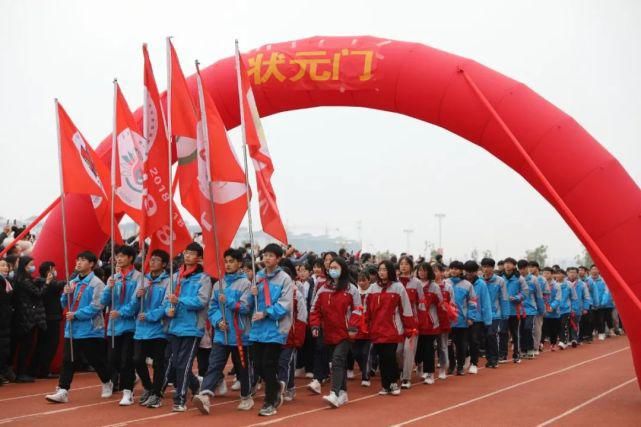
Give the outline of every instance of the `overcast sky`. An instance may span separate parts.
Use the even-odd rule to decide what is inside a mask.
[[[112,79],[117,76],[132,109],[142,104],[142,42],[148,42],[160,90],[165,88],[164,37],[172,35],[186,74],[194,72],[193,59],[206,65],[233,54],[233,40],[238,37],[243,51],[268,43],[321,35],[369,35],[422,43],[472,59],[524,83],[573,117],[619,160],[638,184],[641,176],[641,1],[344,1],[137,1],[0,1],[0,169],[2,185],[0,216],[23,218],[38,214],[59,192],[53,98],[58,96],[77,125],[94,146],[109,133],[112,120]],[[582,247],[557,213],[521,177],[482,149],[440,128],[408,117],[372,110],[334,107],[290,112],[262,119],[276,170],[273,180],[286,227],[295,232],[329,233],[358,239],[360,221],[365,250],[407,250],[405,229],[411,229],[410,250],[421,253],[427,244],[438,244],[436,212],[444,212],[443,245],[448,256],[463,257],[473,249],[492,251],[496,257],[522,256],[526,249],[547,243],[552,260],[572,259]],[[229,132],[236,146],[240,145],[239,131]],[[449,175],[454,164],[467,175]],[[510,211],[502,210],[500,200],[510,199]],[[389,209],[392,200],[398,209]]]

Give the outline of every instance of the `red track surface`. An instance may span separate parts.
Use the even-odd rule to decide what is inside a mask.
[[[304,387],[308,380],[297,379],[298,393],[294,402],[286,403],[273,418],[257,417],[257,411],[263,400],[259,396],[254,410],[242,413],[236,410],[237,394],[230,391],[229,397],[215,398],[210,417],[201,416],[194,408],[183,414],[171,413],[171,398],[165,398],[165,406],[155,410],[135,406],[122,408],[118,406],[119,393],[107,400],[100,399],[98,381],[94,374],[80,374],[75,377],[68,404],[59,405],[47,403],[42,396],[53,391],[56,384],[55,380],[41,381],[34,384],[12,384],[0,388],[0,424],[25,425],[37,424],[75,426],[173,425],[177,423],[198,426],[221,422],[231,426],[265,425],[269,424],[302,426],[333,425],[365,425],[369,427],[394,425],[469,426],[518,426],[559,425],[580,426],[609,424],[617,427],[641,425],[641,396],[634,372],[627,337],[615,337],[605,341],[553,353],[545,352],[536,361],[525,361],[520,365],[506,364],[495,370],[481,369],[477,376],[450,377],[431,386],[417,384],[399,397],[378,396],[379,383],[375,380],[370,388],[362,388],[359,381],[348,382],[350,404],[337,410],[328,409],[319,396],[311,395]],[[324,394],[330,387],[324,386]]]

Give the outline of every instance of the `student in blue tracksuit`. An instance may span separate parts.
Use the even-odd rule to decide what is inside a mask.
[[[105,284],[93,274],[93,269],[98,261],[96,255],[87,251],[79,254],[76,259],[76,276],[65,285],[61,300],[62,308],[67,307],[62,366],[56,392],[45,397],[48,401],[56,403],[68,403],[68,394],[74,375],[74,362],[80,360],[85,357],[88,362],[96,371],[102,383],[101,398],[108,398],[112,396],[113,385],[111,381],[111,374],[105,358],[104,325],[104,319],[102,315],[103,306],[100,301]]]
[[[542,292],[538,280],[534,276],[529,273],[529,267],[530,263],[526,260],[518,260],[517,265],[520,275],[524,278],[528,287],[528,292],[527,296],[523,302],[523,306],[525,310],[525,319],[522,319],[519,332],[521,339],[520,343],[521,345],[520,349],[524,358],[529,359],[534,359],[535,355],[534,336],[534,322],[535,316],[543,314],[545,310]]]
[[[473,285],[468,281],[462,278],[462,274],[464,269],[464,264],[459,261],[454,261],[450,263],[450,277],[448,280],[451,284],[453,291],[452,299],[456,305],[458,314],[457,320],[452,324],[451,335],[454,348],[454,358],[450,357],[450,362],[449,373],[452,374],[456,368],[456,375],[464,375],[464,366],[468,351],[469,335],[469,327],[474,323],[470,311],[476,307],[476,296]]]
[[[498,368],[499,354],[499,331],[502,329],[507,329],[507,321],[509,309],[509,301],[505,281],[494,273],[495,261],[490,258],[484,258],[481,262],[483,277],[487,287],[492,317],[492,322],[490,326],[487,330],[486,341],[486,348],[487,362],[486,367],[491,368]]]
[[[524,278],[522,278],[516,269],[517,263],[514,258],[506,258],[503,265],[504,271],[502,278],[505,280],[508,294],[509,304],[508,322],[509,336],[507,330],[500,332],[500,354],[499,363],[505,363],[507,360],[508,346],[510,334],[513,342],[513,359],[514,363],[521,363],[520,346],[520,327],[521,321],[525,319],[526,315],[523,303],[527,298],[529,294],[528,286]]]
[[[582,315],[580,326],[581,335],[581,342],[586,342],[590,345],[593,340],[593,336],[595,325],[594,309],[595,305],[594,296],[590,288],[589,277],[589,269],[585,266],[578,266],[578,279],[586,286],[591,298],[591,304],[586,314]]]
[[[474,292],[477,298],[476,305],[470,307],[470,313],[473,323],[470,327],[470,345],[469,349],[470,359],[470,365],[468,371],[471,375],[478,373],[479,350],[481,342],[485,342],[486,338],[486,331],[492,324],[493,317],[489,293],[486,282],[478,275],[479,265],[474,261],[467,261],[464,265],[467,280],[473,284]]]
[[[578,269],[575,267],[569,267],[567,270],[569,284],[575,291],[577,298],[572,310],[574,327],[570,327],[570,338],[572,347],[576,347],[581,340],[582,336],[582,332],[580,331],[582,316],[587,315],[592,304],[592,300],[589,291],[589,286],[578,278]]]
[[[165,328],[165,311],[163,305],[169,283],[169,276],[166,271],[169,261],[169,254],[163,250],[157,249],[151,253],[149,260],[149,272],[146,276],[144,281],[139,284],[135,294],[140,303],[140,308],[136,323],[136,328],[134,336],[134,364],[144,390],[139,402],[143,406],[156,409],[162,405],[162,392],[166,367],[165,362],[165,354],[167,343]],[[153,361],[153,383],[150,378],[146,360],[150,357]]]
[[[200,340],[204,334],[207,320],[207,311],[212,288],[210,277],[204,273],[202,265],[203,249],[197,242],[191,242],[183,251],[184,263],[177,274],[173,281],[173,289],[168,290],[163,304],[165,315],[169,318],[168,339],[171,350],[170,366],[167,370],[168,376],[170,369],[174,371],[175,379],[175,389],[172,412],[186,412],[186,394],[188,386],[193,392],[198,390],[198,382],[192,372],[192,367]]]
[[[549,296],[549,289],[547,289],[547,283],[540,273],[540,264],[536,261],[530,261],[528,265],[528,269],[530,273],[529,277],[538,282],[543,296],[543,300],[541,306],[538,306],[538,313],[534,318],[533,334],[534,350],[534,355],[537,356],[542,349],[542,341],[541,343],[542,334],[543,320],[545,312],[545,296]]]
[[[560,320],[560,337],[559,346],[562,350],[567,347],[569,339],[569,328],[571,328],[571,321],[570,317],[572,312],[572,308],[577,298],[574,290],[568,283],[566,279],[566,271],[559,269],[555,271],[556,281],[560,284],[561,300],[559,308]]]
[[[249,358],[249,329],[251,325],[250,313],[251,307],[250,282],[242,270],[243,253],[239,250],[229,248],[224,253],[224,263],[225,273],[223,279],[218,281],[213,287],[208,316],[215,331],[214,340],[210,354],[208,370],[204,376],[200,392],[192,401],[202,414],[209,414],[211,405],[210,400],[218,384],[224,380],[224,369],[230,354],[236,376],[240,383],[240,391],[241,399],[238,409],[248,411],[255,405],[251,395],[251,362]]]
[[[283,404],[285,383],[279,383],[278,376],[278,366],[281,350],[287,339],[292,322],[293,296],[293,288],[294,284],[290,276],[279,267],[279,262],[283,254],[283,250],[278,244],[270,243],[263,250],[263,262],[266,268],[257,273],[256,281],[257,285],[251,288],[252,295],[257,298],[257,306],[253,307],[254,298],[249,299],[251,306],[254,310],[249,337],[256,374],[262,378],[265,384],[265,395],[264,404],[258,413],[262,416],[271,416],[277,414],[277,408]]]
[[[613,323],[612,312],[614,305],[611,296],[607,297],[604,297],[607,287],[606,283],[600,275],[599,269],[596,265],[592,265],[590,269],[590,278],[588,279],[589,287],[595,309],[596,327],[599,340],[605,340],[605,329],[606,325],[612,331],[614,327]]]
[[[136,288],[143,280],[142,274],[134,268],[133,263],[136,253],[132,247],[124,245],[116,248],[115,255],[117,273],[108,279],[107,284],[101,298],[101,304],[109,308],[109,322],[107,327],[108,347],[108,359],[114,380],[119,377],[118,389],[123,391],[120,406],[128,406],[134,403],[133,389],[135,377],[135,370],[133,361],[135,320],[139,306],[135,293]]]
[[[546,283],[546,287],[549,291],[545,304],[546,306],[546,312],[544,316],[543,331],[543,337],[547,337],[550,341],[551,347],[551,351],[556,351],[560,332],[560,317],[559,308],[561,304],[561,285],[553,277],[553,269],[549,267],[545,267],[543,270],[542,275]]]

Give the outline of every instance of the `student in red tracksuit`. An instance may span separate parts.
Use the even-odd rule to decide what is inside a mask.
[[[399,343],[406,337],[411,337],[417,333],[415,322],[409,298],[405,289],[401,283],[397,281],[394,265],[391,261],[383,261],[378,266],[378,273],[379,281],[371,285],[367,295],[365,312],[366,322],[375,351],[378,355],[382,382],[382,388],[379,392],[380,395],[399,395],[401,391],[398,384],[399,376],[399,369],[396,358],[396,349]]]
[[[433,268],[435,276],[434,282],[438,285],[443,299],[443,303],[437,307],[437,312],[439,324],[439,329],[440,335],[438,343],[438,358],[440,367],[438,379],[445,380],[447,377],[447,370],[449,363],[449,354],[448,350],[449,334],[451,331],[451,322],[456,319],[456,312],[451,309],[452,305],[453,290],[450,282],[445,279],[445,267],[441,264],[435,264]]]
[[[351,348],[351,341],[356,338],[362,314],[361,300],[357,287],[350,282],[349,268],[342,258],[336,257],[329,265],[328,273],[329,279],[316,293],[309,318],[313,336],[318,337],[321,327],[323,332],[323,339],[328,348],[331,362],[331,392],[322,398],[331,406],[337,408],[347,403],[348,399],[346,390],[347,368],[347,355]]]
[[[431,265],[424,262],[419,265],[417,269],[417,275],[422,284],[426,311],[425,320],[419,323],[419,348],[422,352],[418,356],[422,363],[424,384],[434,384],[435,360],[435,345],[440,337],[439,318],[438,313],[443,302],[443,297],[439,285],[434,281],[435,277],[434,272]]]
[[[425,322],[426,315],[422,283],[417,278],[412,276],[414,268],[413,260],[407,256],[402,256],[398,262],[400,274],[398,278],[399,282],[404,286],[409,298],[414,320],[417,325]],[[411,375],[413,370],[417,346],[418,337],[416,335],[405,339],[400,343],[397,349],[397,360],[402,369],[401,380],[401,388],[408,389],[411,387]]]

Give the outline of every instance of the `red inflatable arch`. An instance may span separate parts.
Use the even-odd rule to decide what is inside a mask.
[[[641,192],[617,160],[609,153],[573,119],[524,85],[471,60],[423,45],[364,36],[360,37],[315,37],[296,41],[267,45],[243,55],[253,85],[260,116],[266,116],[284,111],[322,106],[345,106],[370,108],[403,114],[444,128],[482,147],[521,175],[554,206],[592,254],[610,287],[630,338],[637,375],[641,379],[641,309],[631,297],[641,294],[641,272],[637,258],[641,251]],[[217,104],[228,130],[240,124],[234,57],[221,60],[202,71],[204,83]],[[69,250],[70,259],[81,249],[100,250],[107,238],[100,232],[89,203],[84,196],[68,196]],[[59,207],[48,218],[34,252],[37,260],[50,259],[62,263],[61,223]],[[98,146],[98,153],[109,164],[110,137]],[[534,163],[529,163],[515,144],[516,139]],[[195,94],[195,79],[189,78],[191,89]],[[555,199],[548,188],[553,188],[560,197]],[[542,175],[537,175],[533,165],[537,166]],[[617,273],[623,282],[616,281]]]

